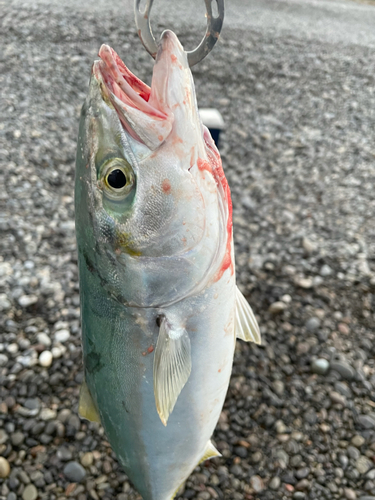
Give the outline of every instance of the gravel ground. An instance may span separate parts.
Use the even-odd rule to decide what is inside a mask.
[[[221,154],[233,195],[238,281],[259,319],[263,336],[263,347],[238,342],[229,393],[214,438],[223,457],[204,464],[189,478],[178,499],[224,499],[231,500],[322,499],[375,500],[375,313],[375,194],[375,52],[364,43],[346,43],[255,27],[251,31],[229,25],[216,52],[194,70],[200,107],[216,106],[224,115],[227,127],[222,137]],[[0,98],[1,226],[0,289],[0,500],[66,500],[131,500],[140,499],[119,467],[100,426],[78,419],[77,405],[82,366],[79,332],[79,301],[73,206],[74,160],[80,108],[86,93],[91,64],[102,41],[110,43],[135,73],[149,82],[152,64],[136,37],[133,21],[114,12],[91,13],[40,4],[2,3],[0,15]],[[191,25],[187,21],[179,26],[182,41],[192,47],[196,39]]]

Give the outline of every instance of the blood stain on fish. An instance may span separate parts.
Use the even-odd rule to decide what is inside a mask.
[[[162,188],[164,193],[166,194],[170,194],[171,190],[171,185],[168,179],[164,179],[162,183]]]

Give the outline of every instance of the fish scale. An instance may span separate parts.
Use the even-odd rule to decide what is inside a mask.
[[[245,340],[260,342],[259,329],[250,307],[236,287],[232,231],[230,191],[222,169],[220,157],[208,131],[200,122],[192,77],[185,53],[175,34],[167,30],[162,36],[150,88],[135,78],[109,47],[100,49],[101,61],[94,64],[88,96],[82,110],[77,154],[75,199],[85,380],[81,390],[80,413],[82,417],[101,422],[117,458],[144,500],[170,500],[198,463],[219,454],[210,441],[224,402],[232,367],[236,336]],[[147,105],[139,104],[147,96]]]

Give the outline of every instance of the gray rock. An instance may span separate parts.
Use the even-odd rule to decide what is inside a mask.
[[[319,329],[321,325],[321,321],[319,318],[315,317],[312,317],[308,319],[305,324],[306,328],[309,332],[315,332]]]
[[[331,370],[334,370],[338,372],[344,379],[351,380],[354,378],[355,372],[353,368],[347,363],[343,361],[332,361],[331,364]]]
[[[359,415],[357,419],[358,420],[358,424],[365,429],[371,429],[375,428],[375,418],[372,417],[368,415]]]
[[[63,470],[63,472],[66,478],[71,481],[74,482],[80,483],[85,477],[86,476],[86,472],[84,468],[79,463],[75,461],[71,461],[66,464]]]

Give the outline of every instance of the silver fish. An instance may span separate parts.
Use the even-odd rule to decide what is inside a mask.
[[[82,110],[77,154],[75,200],[82,315],[82,333],[85,379],[81,392],[80,412],[83,417],[100,421],[120,462],[144,500],[170,500],[198,463],[219,454],[210,441],[222,408],[230,379],[236,338],[260,343],[259,327],[250,307],[236,286],[232,231],[232,209],[230,191],[222,168],[220,156],[208,131],[200,122],[192,77],[184,50],[173,31],[164,31],[154,66],[151,88],[134,76],[111,48],[103,45],[99,52],[100,60],[94,63],[88,96]]]

